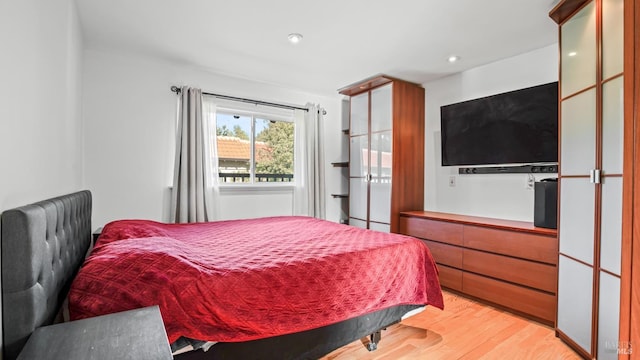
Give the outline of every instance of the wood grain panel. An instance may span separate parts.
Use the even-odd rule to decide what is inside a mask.
[[[557,236],[557,230],[547,228],[537,227],[531,222],[508,220],[464,215],[420,210],[421,211],[404,211],[400,214],[404,216],[428,219],[438,221],[444,221],[457,224],[468,225],[479,225],[484,227],[515,231],[555,237]]]
[[[393,81],[394,78],[384,75],[378,75],[365,79],[353,84],[348,85],[338,90],[339,93],[345,95],[350,96],[354,96],[369,90],[386,84]]]
[[[426,240],[422,240],[429,248],[431,253],[438,264],[442,264],[458,268],[462,268],[463,264],[463,249],[459,247],[454,246],[432,241]]]
[[[550,11],[549,15],[557,24],[561,24],[577,11],[583,7],[591,1],[589,0],[562,0]]]
[[[492,252],[500,254],[538,261],[556,265],[557,263],[558,245],[557,238],[532,234],[501,230],[487,228],[476,226],[464,226],[464,246],[470,248]]]
[[[625,46],[629,41],[634,43],[633,47],[625,47],[625,73],[628,67],[632,67],[631,73],[627,73],[625,77],[633,77],[633,90],[625,90],[625,96],[630,96],[632,100],[628,98],[624,103],[633,102],[629,105],[625,104],[625,108],[633,108],[632,116],[634,125],[631,129],[635,129],[634,140],[634,158],[629,157],[633,164],[633,207],[629,211],[640,208],[640,166],[636,166],[640,161],[639,157],[640,152],[640,103],[640,5],[636,0],[625,1],[625,7],[633,8],[629,11],[632,15],[625,16],[625,20],[633,19],[632,23],[625,27]],[[630,252],[624,255],[631,258],[630,276],[623,279],[625,283],[631,282],[630,287],[631,298],[630,303],[630,332],[629,345],[633,344],[636,349],[633,356],[634,360],[640,358],[640,333],[640,210],[633,211],[632,224],[628,224],[633,227]]]
[[[394,79],[392,91],[393,128],[392,133],[393,138],[392,145],[392,183],[390,223],[391,232],[399,233],[399,215],[401,211],[424,209],[424,159],[425,133],[424,129],[425,109],[425,97],[424,88],[418,85]]]
[[[640,358],[637,348],[640,343],[640,218],[640,212],[633,210],[640,208],[640,167],[635,166],[639,162],[640,146],[640,128],[638,122],[640,118],[640,107],[638,103],[640,96],[640,59],[638,55],[640,51],[640,6],[636,0],[624,0],[624,7],[624,126],[623,201],[622,230],[621,294],[619,340],[623,349],[630,350],[635,344],[635,351],[634,358]],[[624,351],[618,358],[623,359],[633,358]]]
[[[463,226],[460,224],[438,221],[421,218],[400,216],[400,233],[409,235],[424,239],[425,239],[456,245],[463,245]]]
[[[552,293],[556,292],[557,267],[552,265],[543,264],[520,259],[473,250],[467,249],[463,249],[463,270],[476,273],[531,287]]]
[[[467,294],[535,317],[551,325],[554,323],[556,315],[556,296],[497,280],[491,279],[473,274],[464,272],[463,275],[463,291]]]
[[[439,273],[439,278],[441,286],[457,291],[462,291],[462,276],[463,272],[461,270],[449,267],[445,265],[438,264],[437,266]]]

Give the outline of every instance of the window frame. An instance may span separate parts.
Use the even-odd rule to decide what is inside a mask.
[[[296,159],[296,149],[297,145],[295,137],[296,130],[295,117],[295,113],[289,110],[277,109],[277,111],[264,111],[267,109],[258,109],[258,106],[252,105],[250,107],[242,106],[217,105],[212,118],[213,125],[210,131],[210,136],[217,137],[218,115],[223,114],[233,116],[235,115],[249,117],[251,120],[251,133],[249,134],[250,142],[250,169],[249,167],[250,178],[250,182],[220,182],[219,158],[218,149],[216,149],[217,156],[215,168],[218,169],[218,174],[211,174],[215,179],[220,189],[228,190],[223,192],[244,191],[257,191],[270,189],[275,191],[295,188],[296,180],[295,167]],[[294,171],[292,181],[286,182],[256,182],[256,170],[255,155],[256,151],[255,140],[256,119],[263,119],[269,121],[277,121],[291,123],[294,127],[293,169]]]

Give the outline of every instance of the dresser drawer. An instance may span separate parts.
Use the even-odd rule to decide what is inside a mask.
[[[424,239],[436,241],[456,245],[463,245],[463,225],[449,222],[437,221],[427,219],[401,216],[400,219],[400,233],[405,234]]]
[[[458,291],[462,291],[462,272],[461,270],[438,264],[437,266],[439,273],[439,279],[441,287],[445,287],[454,290]]]
[[[462,284],[463,292],[469,295],[512,309],[535,317],[550,325],[554,325],[556,314],[556,301],[555,296],[528,288],[481,276],[464,272]]]
[[[463,249],[459,247],[454,246],[432,241],[426,240],[422,240],[428,247],[433,257],[437,263],[457,268],[461,268],[463,264]]]
[[[553,237],[521,232],[502,230],[468,225],[464,227],[464,246],[470,248],[542,262],[557,265],[558,249],[557,237]]]
[[[467,271],[531,287],[552,293],[556,293],[556,276],[557,270],[556,266],[515,258],[467,249],[463,250],[463,269]]]

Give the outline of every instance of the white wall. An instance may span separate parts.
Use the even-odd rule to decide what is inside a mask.
[[[0,41],[1,46],[0,65],[0,163],[0,212],[21,205],[82,189],[82,125],[80,117],[80,103],[82,52],[82,40],[74,0],[21,0],[0,2]],[[0,327],[0,345],[2,336]]]
[[[154,58],[102,49],[85,49],[83,102],[86,186],[94,193],[94,222],[97,227],[115,219],[139,218],[167,221],[168,188],[172,183],[173,174],[176,95],[169,90],[172,85],[186,85],[200,87],[203,91],[289,104],[303,105],[308,102],[319,103],[328,111],[325,120],[327,194],[340,189],[340,171],[330,167],[329,162],[341,159],[340,133],[340,98],[336,95],[322,96],[213,73],[208,71]],[[247,193],[222,192],[221,207],[221,219],[292,214],[292,192],[251,192]],[[327,196],[327,218],[336,222],[339,217],[339,202]]]
[[[557,44],[479,67],[425,84],[426,107],[425,186],[425,210],[533,222],[534,191],[525,189],[527,174],[458,175],[458,167],[441,167],[440,132],[440,106],[551,82],[558,80],[558,53]],[[556,177],[556,174],[535,175],[536,180],[549,177]],[[449,177],[455,177],[455,187],[449,187]]]

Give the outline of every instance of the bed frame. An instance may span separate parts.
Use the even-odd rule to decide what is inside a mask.
[[[15,360],[31,334],[38,327],[52,324],[59,313],[71,283],[91,246],[92,237],[91,222],[92,200],[91,193],[85,190],[6,211],[1,214],[2,301],[4,346],[4,360]],[[374,350],[380,337],[380,330],[400,321],[403,315],[421,306],[407,305],[390,308],[320,328],[292,334],[239,343],[217,343],[207,353],[199,350],[177,355],[176,359],[186,360],[203,359],[315,359],[356,340],[370,335],[369,349]]]

